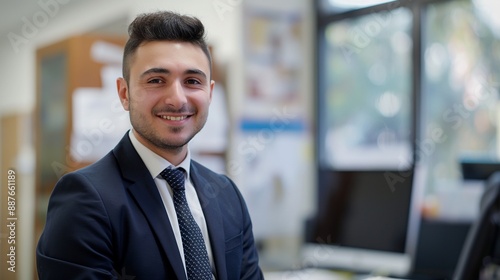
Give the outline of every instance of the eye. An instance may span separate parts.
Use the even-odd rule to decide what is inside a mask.
[[[156,84],[163,83],[163,80],[162,80],[158,78],[153,78],[155,79],[151,79],[147,82],[151,84]]]
[[[194,85],[198,85],[202,83],[198,80],[196,79],[187,79],[186,82],[186,84]]]

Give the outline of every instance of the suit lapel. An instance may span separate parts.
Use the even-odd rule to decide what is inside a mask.
[[[155,183],[139,155],[133,147],[127,133],[113,151],[121,170],[124,179],[128,180],[130,184],[127,185],[127,189],[142,211],[167,257],[176,275],[176,279],[186,279],[181,257],[177,245],[174,234],[170,225],[169,218],[165,210],[162,200]]]
[[[195,188],[202,207],[207,225],[215,265],[217,274],[217,279],[222,280],[227,280],[225,254],[225,237],[223,227],[222,215],[216,196],[216,192],[212,185],[217,179],[209,181],[205,178],[206,174],[203,174],[192,162],[191,167],[191,179]]]

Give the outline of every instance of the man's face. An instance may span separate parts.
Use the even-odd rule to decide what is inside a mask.
[[[117,81],[119,95],[124,108],[130,112],[130,119],[136,135],[141,142],[152,150],[160,154],[171,151],[184,151],[185,146],[202,128],[206,122],[214,84],[210,79],[210,68],[208,59],[200,48],[190,43],[166,41],[154,41],[141,44],[130,60],[130,77],[128,85],[122,78]]]

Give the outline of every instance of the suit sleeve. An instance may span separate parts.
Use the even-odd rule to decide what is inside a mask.
[[[49,202],[46,225],[38,243],[36,253],[37,269],[40,280],[52,279],[117,279],[113,270],[112,253],[111,228],[107,213],[100,196],[87,178],[77,173],[72,173],[63,177],[56,185]]]

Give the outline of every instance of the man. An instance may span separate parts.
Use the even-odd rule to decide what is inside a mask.
[[[214,83],[211,79],[211,59],[204,37],[204,27],[198,19],[169,12],[157,12],[138,16],[129,27],[129,39],[125,46],[123,62],[123,78],[117,78],[118,95],[125,110],[129,111],[132,128],[111,152],[92,165],[62,177],[55,187],[50,199],[46,225],[37,247],[37,268],[40,279],[146,279],[262,279],[252,232],[250,217],[240,192],[228,177],[214,173],[190,158],[188,143],[202,128],[206,120]],[[172,172],[179,176],[177,181],[170,181]],[[184,193],[179,197],[178,188]]]

